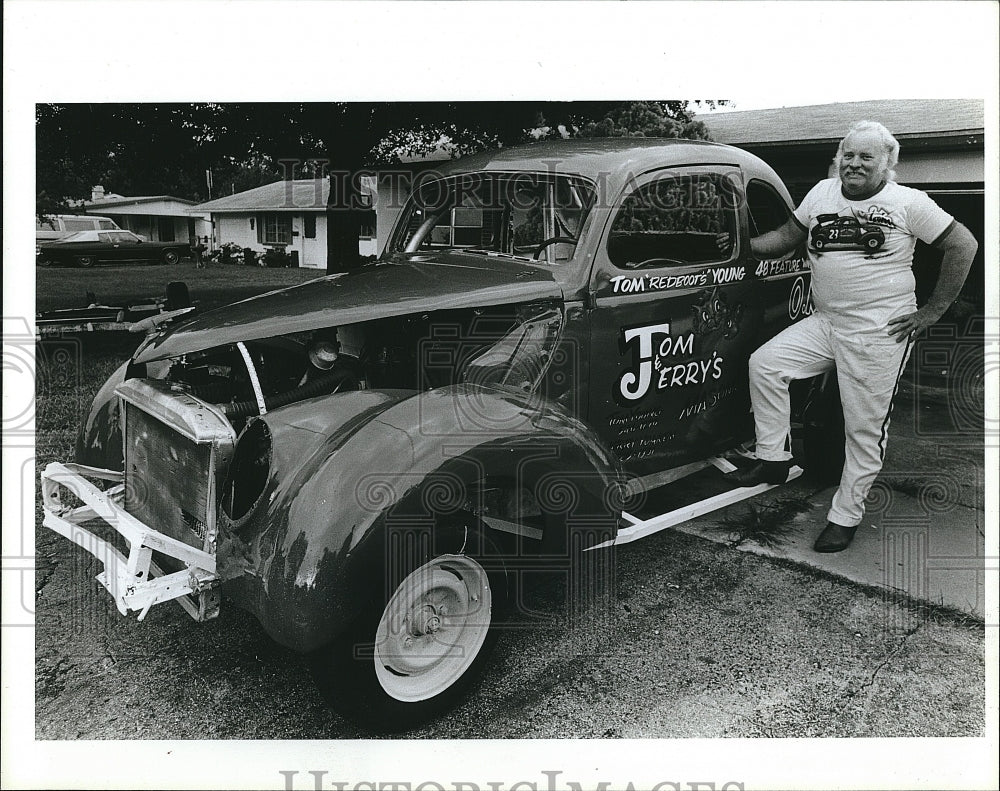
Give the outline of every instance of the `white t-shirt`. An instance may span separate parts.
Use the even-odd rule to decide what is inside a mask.
[[[885,334],[889,319],[912,312],[916,309],[915,289],[912,262],[916,239],[932,244],[948,229],[955,220],[923,192],[888,181],[877,194],[863,200],[852,200],[843,195],[839,178],[830,178],[820,182],[808,193],[794,213],[795,219],[807,232],[807,248],[812,270],[812,290],[815,309],[826,316],[835,330],[843,334],[872,333]]]

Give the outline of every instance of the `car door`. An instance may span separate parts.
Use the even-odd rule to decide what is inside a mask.
[[[142,257],[144,252],[137,237],[131,233],[126,231],[111,231],[109,233],[114,242],[114,248],[112,256],[114,260],[121,261],[135,260]]]
[[[742,174],[736,166],[701,166],[658,170],[633,180],[612,212],[595,258],[590,287],[593,298],[589,417],[631,473],[643,475],[703,458],[720,448],[734,446],[740,437],[752,436],[747,383],[747,364],[764,324],[764,309],[748,253],[747,226]],[[728,245],[719,247],[719,234],[727,235]]]

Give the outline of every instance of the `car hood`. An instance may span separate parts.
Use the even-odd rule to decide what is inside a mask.
[[[134,360],[142,363],[227,344],[426,311],[517,303],[545,299],[562,299],[562,290],[550,272],[540,267],[507,259],[475,255],[443,254],[430,256],[412,255],[394,257],[350,273],[328,276],[296,286],[264,294],[204,313],[148,339],[139,349]]]

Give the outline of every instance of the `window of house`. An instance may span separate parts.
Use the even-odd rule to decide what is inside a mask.
[[[752,180],[747,186],[747,201],[750,220],[750,236],[756,236],[776,229],[782,226],[790,218],[790,210],[784,199],[780,196],[772,186],[762,181]]]
[[[316,214],[305,214],[304,219],[303,230],[304,238],[311,239],[316,239]]]
[[[608,256],[614,265],[621,268],[708,263],[729,260],[730,252],[721,252],[715,238],[720,233],[736,234],[736,201],[732,186],[724,177],[714,173],[665,173],[640,186],[623,201],[615,216],[607,243]]]
[[[272,213],[263,215],[258,223],[259,241],[264,244],[277,244],[286,245],[291,244],[292,234],[292,215],[288,213]]]
[[[157,217],[158,234],[159,241],[171,242],[175,240],[175,231],[173,217]]]
[[[365,238],[374,238],[376,235],[376,214],[375,210],[367,210],[361,212],[359,236]]]

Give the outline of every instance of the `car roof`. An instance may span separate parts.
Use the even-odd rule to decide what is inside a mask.
[[[748,179],[759,178],[778,186],[782,183],[770,166],[754,155],[736,147],[705,141],[658,138],[579,138],[571,140],[546,141],[480,153],[443,164],[437,171],[441,176],[480,171],[548,172],[578,175],[601,183],[606,179],[610,194],[615,194],[633,178],[648,171],[660,168],[693,165],[728,165],[740,167]],[[788,199],[787,192],[782,186],[782,194]]]

